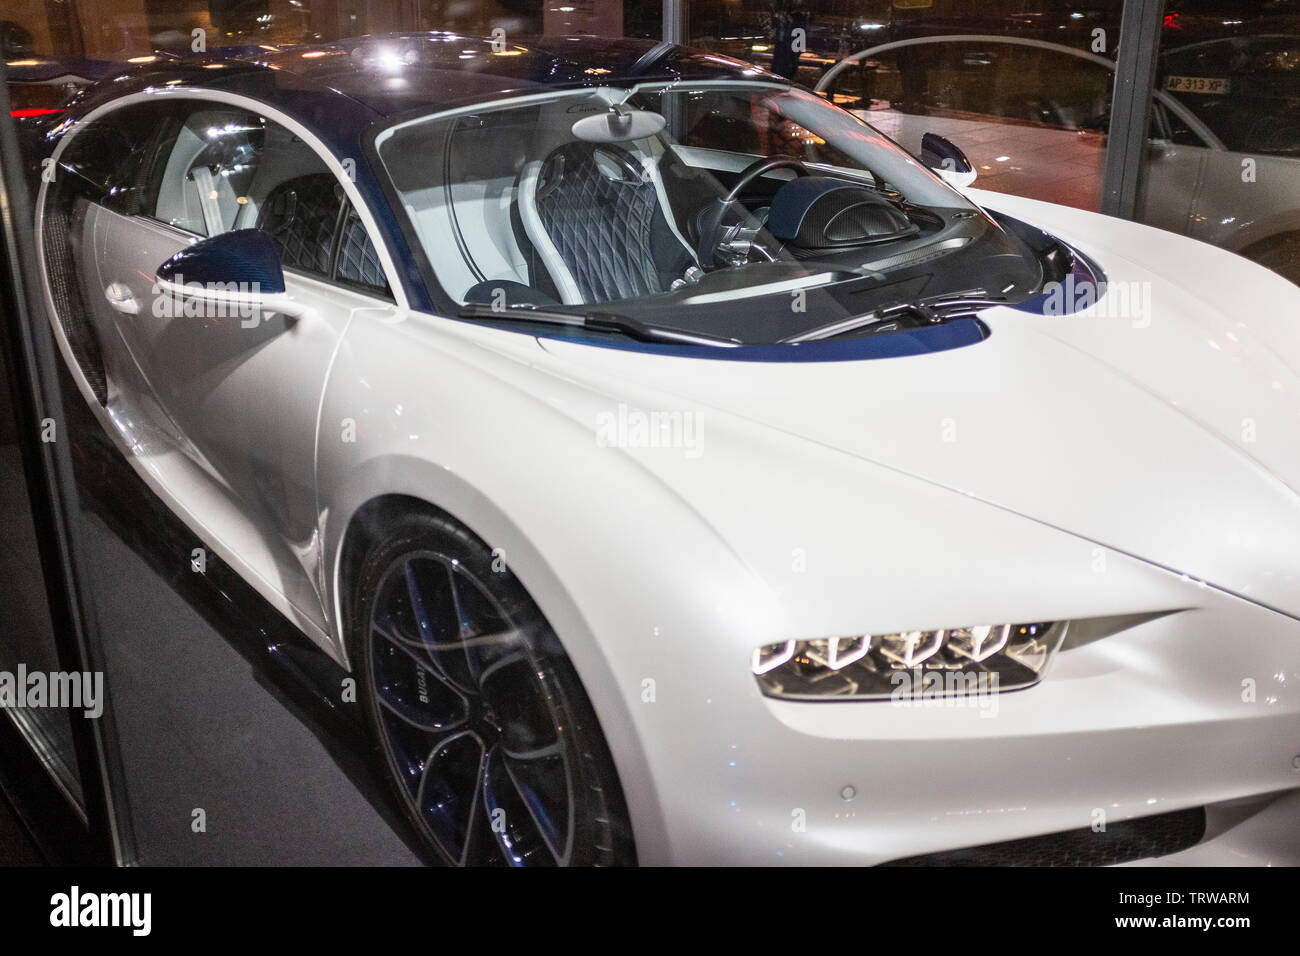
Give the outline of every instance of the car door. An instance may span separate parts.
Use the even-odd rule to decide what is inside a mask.
[[[243,107],[196,100],[180,111],[168,103],[172,132],[158,141],[156,154],[146,166],[151,185],[133,213],[102,207],[87,211],[87,230],[98,246],[100,298],[116,313],[116,327],[152,393],[210,475],[235,494],[255,524],[280,539],[267,544],[294,554],[313,585],[311,549],[317,525],[314,478],[317,417],[326,373],[347,325],[359,311],[392,309],[392,297],[372,240],[325,155],[281,122]],[[204,307],[200,299],[162,295],[154,280],[158,265],[191,243],[237,229],[257,229],[269,234],[280,254],[287,292],[301,307],[298,316],[228,314]],[[302,582],[285,582],[290,589],[303,592]]]

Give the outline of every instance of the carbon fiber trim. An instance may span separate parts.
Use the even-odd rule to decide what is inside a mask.
[[[75,267],[71,238],[72,214],[60,203],[47,203],[42,239],[47,276],[57,319],[76,361],[99,403],[104,406],[107,402],[107,389],[105,369],[97,336],[89,320],[89,311],[86,307],[73,271]]]

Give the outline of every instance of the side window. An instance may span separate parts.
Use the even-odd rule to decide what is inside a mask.
[[[682,145],[759,156],[792,155],[810,162],[856,168],[861,164],[832,147],[780,111],[776,98],[760,92],[741,97],[731,93],[695,93],[685,102],[686,129]]]
[[[135,215],[153,206],[152,177],[153,164],[158,156],[169,148],[170,116],[158,103],[133,105],[113,111],[90,122],[79,132],[75,148],[64,153],[53,178],[61,184],[69,194],[73,193],[122,215]]]
[[[249,111],[203,105],[183,118],[161,170],[152,217],[199,236],[210,237],[232,230],[255,228],[266,232],[275,242],[285,269],[331,281],[340,281],[389,297],[389,290],[373,243],[340,183],[314,149],[279,124]]]
[[[758,129],[766,124],[755,123],[752,116],[753,104],[737,96],[701,92],[692,94],[685,98],[685,128],[680,140],[684,146],[720,150],[742,154],[763,155]]]
[[[391,299],[391,294],[375,247],[358,214],[349,206],[345,212],[336,265],[336,276],[339,280],[379,292]]]
[[[341,187],[330,172],[309,172],[281,180],[262,197],[256,219],[256,228],[268,233],[276,243],[283,266],[319,276],[329,277],[336,233],[342,211],[347,202]]]
[[[1190,129],[1180,117],[1158,100],[1152,106],[1149,138],[1153,140],[1166,140],[1177,145],[1185,146],[1206,147],[1205,143],[1197,133]]]
[[[247,204],[264,150],[266,134],[265,124],[252,115],[217,109],[205,109],[190,113],[176,135],[161,174],[154,216],[158,219],[198,235],[209,237],[237,228],[242,206]]]

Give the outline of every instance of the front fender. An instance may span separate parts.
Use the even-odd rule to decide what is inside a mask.
[[[327,385],[318,438],[318,503],[332,636],[339,661],[348,663],[341,616],[343,551],[358,511],[380,496],[404,495],[430,503],[455,517],[502,555],[556,631],[588,693],[619,770],[643,863],[655,861],[650,849],[667,845],[662,798],[643,742],[659,736],[653,729],[671,697],[673,675],[663,668],[669,640],[684,642],[701,631],[723,633],[746,615],[762,618],[762,588],[741,559],[688,502],[622,450],[599,446],[591,429],[562,410],[586,390],[531,367],[532,358],[541,354],[534,339],[516,334],[413,319],[409,323],[361,322],[350,328]],[[477,344],[485,332],[493,349]]]

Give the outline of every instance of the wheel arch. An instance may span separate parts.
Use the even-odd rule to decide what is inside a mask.
[[[324,551],[329,557],[325,575],[333,641],[337,644],[341,662],[350,667],[344,632],[349,588],[365,550],[384,520],[405,509],[418,508],[442,515],[464,526],[492,549],[501,549],[511,568],[549,620],[553,611],[576,610],[576,604],[514,521],[477,489],[448,469],[414,456],[386,455],[361,463],[349,474],[346,485],[331,496],[320,515]]]
[[[1239,254],[1253,261],[1257,261],[1260,254],[1291,242],[1300,242],[1300,221],[1292,222],[1290,228],[1284,229],[1262,238],[1256,240],[1235,250]]]
[[[331,619],[331,639],[335,642],[340,662],[352,670],[344,632],[351,586],[368,545],[387,517],[404,508],[421,508],[446,517],[462,525],[492,549],[500,548],[513,572],[556,633],[583,686],[613,758],[631,818],[637,847],[663,845],[668,830],[656,797],[649,761],[624,694],[607,692],[618,683],[574,597],[548,565],[541,551],[502,509],[452,471],[422,459],[396,455],[370,460],[354,470],[347,485],[336,493],[321,514],[323,543],[328,560],[326,578]]]

